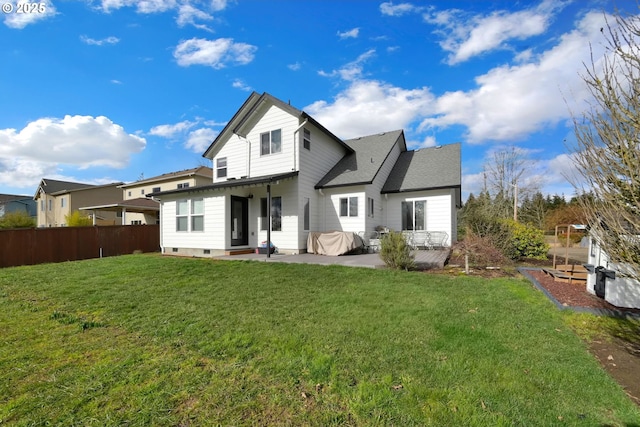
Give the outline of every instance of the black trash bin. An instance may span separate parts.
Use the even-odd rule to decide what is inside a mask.
[[[596,279],[594,285],[594,289],[596,296],[604,299],[606,292],[606,279],[608,278],[615,279],[615,272],[611,270],[607,270],[604,266],[599,266],[595,268]]]

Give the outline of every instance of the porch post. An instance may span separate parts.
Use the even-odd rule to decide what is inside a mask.
[[[267,252],[267,258],[270,258],[271,236],[271,219],[272,221],[271,212],[271,185],[267,183]]]
[[[93,216],[92,221],[92,225],[95,226],[97,225],[96,216],[96,210],[93,210],[92,212]]]

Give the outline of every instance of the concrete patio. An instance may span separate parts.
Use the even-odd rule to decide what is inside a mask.
[[[272,254],[270,258],[263,254],[249,254],[229,255],[216,257],[216,259],[233,260],[246,260],[268,262],[295,263],[300,263],[326,265],[341,265],[354,267],[377,268],[384,268],[385,266],[378,253],[335,256],[328,256],[304,253],[296,255]],[[446,248],[439,250],[419,250],[415,251],[415,259],[418,268],[423,269],[443,268],[450,254],[450,249]]]

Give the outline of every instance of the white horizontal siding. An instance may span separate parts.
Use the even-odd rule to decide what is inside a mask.
[[[250,144],[248,141],[242,139],[235,135],[232,135],[229,139],[221,143],[220,148],[215,155],[212,166],[214,170],[213,175],[213,183],[223,182],[230,178],[239,178],[249,175],[247,157]],[[220,158],[227,158],[227,176],[223,178],[217,178],[217,160]]]
[[[300,231],[299,236],[299,247],[306,248],[308,233],[303,230],[303,213],[305,198],[309,199],[310,206],[309,231],[326,231],[325,212],[326,205],[325,198],[314,187],[347,153],[346,149],[337,142],[309,123],[304,126],[311,132],[311,142],[309,151],[304,148],[302,142],[303,130],[301,129],[297,135],[299,151],[299,165],[300,171],[298,179],[299,187],[298,209],[299,213],[298,226]]]
[[[225,249],[225,226],[226,222],[225,200],[223,195],[203,195],[204,203],[204,231],[200,232],[180,232],[176,231],[176,201],[180,199],[168,200],[163,200],[161,207],[162,212],[161,217],[161,231],[164,247],[175,248]],[[183,198],[190,200],[201,197],[198,195],[189,195]]]
[[[422,200],[426,200],[427,231],[445,231],[448,235],[448,240],[447,244],[451,245],[452,237],[455,241],[456,235],[453,216],[457,214],[452,208],[453,190],[426,190],[428,191],[388,194],[386,202],[387,218],[387,222],[386,226],[393,230],[399,231],[402,229],[401,206],[401,202],[405,201]]]
[[[337,189],[325,190],[323,203],[324,211],[324,227],[321,231],[346,231],[357,232],[365,230],[366,216],[366,203],[365,190],[364,186],[356,186],[354,187],[346,187]],[[340,217],[340,198],[358,197],[358,216],[354,217],[348,216]]]
[[[298,251],[306,246],[300,246],[298,236],[299,226],[298,215],[302,215],[298,208],[297,179],[280,181],[280,183],[271,185],[271,197],[281,197],[282,205],[282,224],[281,231],[271,231],[271,240],[274,245],[280,249],[291,251]],[[257,246],[267,239],[267,230],[261,230],[260,217],[260,198],[267,198],[267,191],[266,187],[255,187],[253,194],[253,198],[250,202],[250,229],[255,231],[255,243],[250,242],[253,246]]]
[[[296,158],[297,154],[294,148],[294,133],[298,125],[298,118],[293,116],[277,107],[272,105],[268,107],[264,113],[248,132],[247,137],[251,144],[250,171],[250,176],[254,177],[282,173],[290,172],[297,169],[296,164]],[[262,156],[260,154],[260,142],[262,133],[269,132],[277,129],[281,129],[281,152]]]

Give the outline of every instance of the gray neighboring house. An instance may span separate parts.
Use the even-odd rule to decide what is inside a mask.
[[[154,193],[150,195],[160,202],[161,245],[163,252],[193,256],[212,256],[226,252],[250,250],[260,246],[267,238],[268,227],[271,240],[284,254],[306,252],[309,233],[334,231],[367,232],[383,226],[393,230],[419,230],[446,232],[446,246],[457,240],[456,209],[461,206],[461,147],[459,143],[411,151],[407,149],[404,132],[397,130],[345,140],[339,138],[308,114],[266,93],[260,94],[253,92],[202,155],[212,161],[214,174],[211,184]]]
[[[35,219],[37,214],[36,209],[36,203],[31,196],[19,195],[0,194],[0,219],[6,214],[14,212],[23,212]]]

